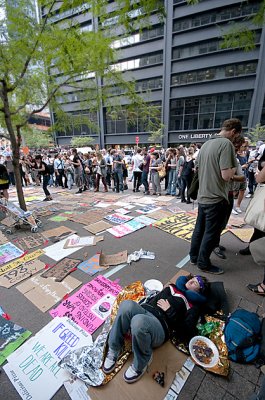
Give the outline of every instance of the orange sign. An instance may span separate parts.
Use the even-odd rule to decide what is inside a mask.
[[[28,155],[30,152],[29,148],[26,146],[22,148],[22,150],[23,154]]]

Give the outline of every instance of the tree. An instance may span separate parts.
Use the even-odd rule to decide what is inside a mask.
[[[165,127],[161,126],[160,128],[155,131],[151,132],[150,136],[148,137],[148,141],[151,141],[149,142],[156,144],[154,145],[161,144],[163,136],[163,128]]]
[[[74,147],[84,147],[89,146],[95,143],[93,138],[89,136],[84,136],[86,137],[73,137],[71,141],[71,145]]]
[[[34,127],[35,126],[29,127],[27,125],[27,127],[23,129],[22,134],[23,140],[23,144],[30,148],[43,148],[48,147],[53,143],[53,139],[52,134],[48,131],[42,131]]]
[[[84,123],[88,126],[96,125],[92,118],[82,116],[66,115],[60,104],[60,99],[69,97],[69,92],[75,92],[79,102],[79,110],[88,110],[92,113],[98,109],[98,105],[102,102],[109,108],[119,105],[119,97],[110,97],[109,86],[117,85],[123,86],[125,96],[128,100],[128,109],[135,109],[136,106],[145,113],[147,106],[140,96],[136,94],[133,83],[125,80],[118,68],[116,51],[112,45],[113,41],[118,39],[115,33],[115,26],[119,25],[123,30],[118,32],[128,36],[130,32],[141,29],[149,24],[149,17],[154,10],[162,17],[162,0],[139,0],[135,3],[128,0],[116,0],[116,7],[110,15],[108,0],[90,0],[84,3],[83,0],[39,0],[39,6],[43,16],[38,23],[36,16],[34,2],[26,0],[12,1],[0,0],[0,60],[0,127],[6,128],[6,133],[1,135],[11,141],[16,186],[20,207],[26,211],[26,207],[21,182],[19,168],[20,147],[22,138],[22,130],[27,124],[32,115],[42,111],[46,106],[51,105],[56,117],[56,129],[65,129],[69,126],[77,125],[81,128]],[[99,28],[94,31],[86,31],[81,28],[75,18],[68,20],[58,18],[58,13],[74,14],[72,10],[80,14],[88,11],[92,13],[94,20],[99,20]],[[60,7],[58,12],[58,3]]]
[[[265,126],[262,126],[259,122],[253,129],[252,127],[249,133],[248,131],[248,135],[252,143],[255,144],[259,140],[264,140],[265,138]]]

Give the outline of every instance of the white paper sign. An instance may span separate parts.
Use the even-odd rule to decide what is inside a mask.
[[[78,239],[78,235],[73,234],[67,238],[56,243],[43,249],[45,254],[56,261],[58,261],[72,254],[83,247],[83,246],[67,249],[63,248],[67,240],[72,239]]]
[[[57,317],[48,324],[34,336],[8,357],[8,363],[3,368],[22,399],[27,400],[50,400],[63,384],[66,381],[70,379],[70,374],[59,366],[58,362],[71,351],[92,344],[92,336],[86,332],[72,321],[66,317],[61,318]]]
[[[88,389],[85,383],[82,381],[78,379],[70,381],[68,381],[64,382],[64,386],[71,399],[72,400],[91,400],[91,397],[87,394]]]

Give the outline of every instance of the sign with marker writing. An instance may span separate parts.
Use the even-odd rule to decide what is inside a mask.
[[[24,344],[11,355],[8,358],[8,362],[3,368],[22,399],[27,400],[47,400],[51,399],[61,386],[70,378],[70,374],[58,365],[59,361],[67,354],[71,351],[92,344],[92,339],[90,335],[78,326],[71,320],[67,318],[55,318],[33,337]]]
[[[112,306],[118,294],[122,289],[119,285],[111,281],[103,276],[99,275],[94,279],[86,284],[78,291],[67,299],[62,302],[58,307],[50,311],[50,314],[54,317],[61,316],[66,316],[70,318],[90,334],[94,333],[102,324],[110,314]]]

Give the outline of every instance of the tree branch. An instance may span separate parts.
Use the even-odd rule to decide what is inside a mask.
[[[14,83],[14,84],[10,86],[7,90],[9,92],[11,92],[15,90],[18,85],[20,80],[23,79],[24,76],[27,70],[31,60],[39,44],[39,43],[41,36],[42,35],[47,24],[48,18],[56,1],[54,0],[53,0],[46,15],[44,19],[43,24],[40,31],[38,35],[35,43],[31,51],[26,60],[22,70],[19,76]]]

